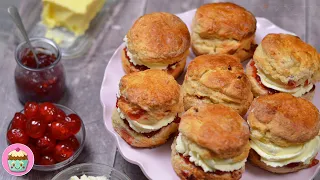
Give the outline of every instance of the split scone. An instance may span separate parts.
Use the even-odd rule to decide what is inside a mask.
[[[191,31],[191,41],[193,53],[197,55],[210,54],[227,54],[236,56],[242,61],[251,58],[256,47],[254,42],[256,27],[256,20],[253,14],[242,7],[232,3],[226,2],[222,2],[220,3],[212,3],[203,5],[197,9],[195,16],[193,19]]]
[[[165,143],[169,139],[171,135],[177,132],[179,121],[180,123],[180,115],[183,111],[183,100],[179,84],[175,80],[172,76],[161,70],[147,70],[145,71],[137,72],[126,75],[120,79],[119,92],[116,105],[117,109],[113,111],[112,120],[113,126],[116,132],[130,145],[134,147],[154,147]]]
[[[134,24],[128,32],[124,39],[125,43],[125,47],[122,52],[122,63],[124,71],[128,74],[129,73],[141,71],[149,69],[160,69],[165,71],[177,78],[183,71],[186,64],[186,59],[189,54],[190,40],[190,35],[187,27],[181,19],[175,15],[163,12],[157,12],[155,13],[147,14],[140,17]]]
[[[241,115],[245,115],[253,99],[253,95],[251,91],[251,85],[238,58],[230,55],[201,55],[192,60],[187,69],[184,82],[182,86],[184,99],[184,108],[186,110],[192,107],[196,107],[201,104],[205,103],[216,104],[222,104],[232,108]]]
[[[315,90],[315,83],[320,80],[320,56],[316,49],[310,45],[302,41],[299,37],[287,34],[269,34],[264,37],[254,53],[253,59],[247,64],[246,71],[248,77],[252,85],[252,90],[255,97],[262,95],[272,94],[280,92],[289,93],[296,97],[302,97],[309,100],[312,100]]]
[[[250,150],[249,139],[249,128],[246,122],[240,115],[230,108],[223,105],[205,104],[193,107],[187,111],[182,115],[179,127],[179,134],[174,141],[171,147],[172,151],[171,158],[172,166],[179,177],[183,180],[195,179],[200,180],[235,180],[240,179],[245,168],[245,163]]]
[[[298,98],[286,93],[276,93],[278,94],[261,96],[254,100],[249,110],[249,114],[247,119],[251,132],[250,139],[251,150],[249,156],[249,160],[255,165],[265,170],[275,173],[289,173],[298,171],[315,165],[319,162],[315,158],[320,148],[320,137],[318,136],[320,124],[319,117],[319,111],[312,103],[302,98]]]

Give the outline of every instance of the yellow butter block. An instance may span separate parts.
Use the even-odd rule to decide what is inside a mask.
[[[102,8],[106,0],[43,0],[43,5],[42,20],[45,25],[50,28],[59,27],[65,27],[76,35],[83,35],[89,27],[91,21],[97,14]]]

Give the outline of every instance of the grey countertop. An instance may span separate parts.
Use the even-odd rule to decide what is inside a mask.
[[[87,137],[84,150],[73,164],[88,162],[104,163],[114,167],[128,175],[131,179],[138,180],[146,179],[139,167],[130,163],[123,159],[117,149],[115,141],[111,134],[104,127],[102,115],[102,108],[100,104],[99,95],[100,88],[105,68],[115,49],[120,45],[125,34],[135,20],[144,13],[159,11],[164,11],[172,13],[179,13],[196,8],[202,4],[211,1],[203,0],[125,0],[118,11],[108,20],[111,25],[109,29],[99,36],[102,38],[101,44],[97,47],[97,51],[105,53],[94,54],[89,61],[80,61],[75,64],[66,63],[65,67],[67,71],[68,95],[61,103],[75,110],[83,118],[87,133]],[[320,25],[319,21],[320,15],[320,1],[316,0],[307,0],[303,1],[299,0],[243,0],[239,1],[233,0],[237,3],[245,7],[259,17],[265,17],[284,29],[294,32],[304,40],[308,42],[320,50]],[[17,98],[14,86],[13,74],[16,64],[13,57],[14,46],[11,33],[13,26],[6,12],[6,8],[10,5],[14,5],[19,6],[21,0],[0,0],[0,57],[1,61],[0,66],[0,113],[1,117],[0,126],[0,152],[1,154],[6,146],[5,138],[6,136],[6,128],[14,113],[23,108]],[[25,179],[40,180],[50,179],[61,170],[52,172],[44,172],[32,171],[26,175],[18,178],[11,176],[0,167],[0,179]]]

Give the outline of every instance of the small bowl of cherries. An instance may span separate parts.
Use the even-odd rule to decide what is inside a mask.
[[[53,171],[62,168],[69,164],[78,157],[83,149],[86,135],[84,125],[80,117],[72,110],[64,106],[47,102],[41,103],[40,104],[33,102],[27,102],[22,111],[15,113],[15,114],[7,129],[7,144],[12,144],[19,143],[27,145],[33,152],[35,159],[35,163],[33,167],[34,170],[45,171]]]

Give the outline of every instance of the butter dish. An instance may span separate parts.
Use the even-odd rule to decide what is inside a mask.
[[[20,12],[21,13],[27,30],[30,37],[45,37],[54,40],[60,47],[63,59],[75,59],[84,56],[89,50],[94,40],[105,27],[106,23],[113,12],[113,10],[120,0],[95,0],[87,1],[80,0],[76,5],[70,4],[71,1],[64,6],[59,6],[60,0],[56,1],[48,0],[43,0],[43,2],[37,1],[22,1]],[[19,33],[15,32],[15,42],[21,42],[22,38]],[[52,19],[52,11],[57,11],[60,15],[56,15],[56,19]],[[87,8],[81,8],[80,3]],[[73,11],[67,11],[71,6]],[[95,6],[102,6],[101,8]],[[81,24],[79,21],[81,18]]]

